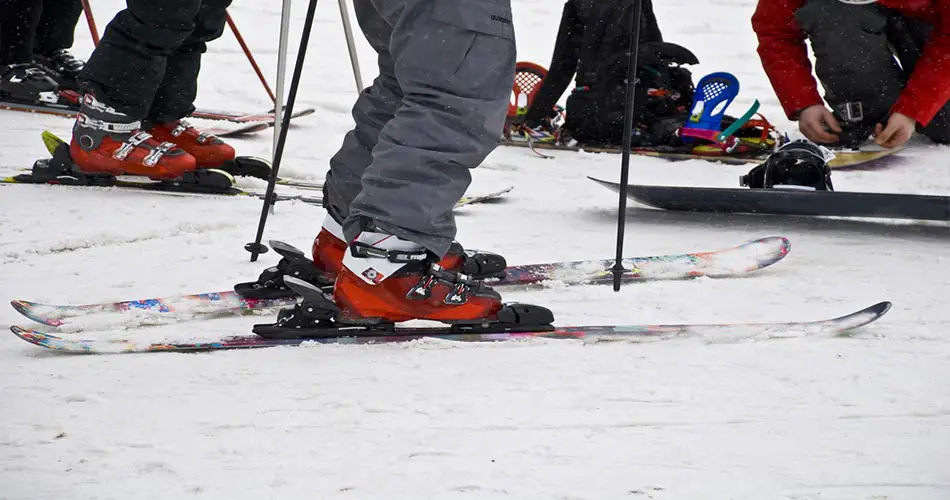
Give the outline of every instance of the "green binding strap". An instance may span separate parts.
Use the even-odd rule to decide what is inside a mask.
[[[715,139],[719,142],[723,142],[731,136],[748,122],[756,113],[760,106],[760,102],[756,99],[751,107],[739,118],[727,128],[720,133]]]

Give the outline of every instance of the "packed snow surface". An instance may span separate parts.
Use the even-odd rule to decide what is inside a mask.
[[[791,254],[773,267],[739,278],[629,284],[616,293],[608,286],[558,286],[504,291],[505,300],[542,304],[554,310],[558,324],[705,323],[811,320],[837,316],[885,299],[895,303],[890,314],[853,337],[724,342],[692,337],[648,343],[585,344],[574,341],[534,341],[475,345],[430,341],[378,346],[326,346],[194,354],[71,356],[42,350],[8,334],[0,338],[0,499],[516,498],[521,499],[842,499],[942,500],[950,497],[950,231],[946,223],[670,213],[631,204],[627,212],[625,256],[716,250],[772,234],[791,238]],[[254,239],[261,203],[251,198],[184,197],[100,188],[0,185],[0,298],[64,304],[99,302],[229,289],[278,261],[272,251],[253,264],[243,246]],[[614,256],[618,197],[585,177],[619,179],[619,155],[558,152],[548,161],[520,148],[500,147],[475,171],[471,194],[515,186],[504,202],[458,209],[459,239],[464,245],[503,253],[511,264]],[[294,122],[280,175],[319,181],[352,121],[348,111],[356,95],[336,2],[320,2],[298,104],[318,111]],[[754,0],[671,0],[655,2],[665,39],[690,47],[702,63],[692,68],[695,79],[713,71],[731,71],[743,84],[731,113],[739,114],[758,97],[769,120],[792,132],[759,65],[750,21]],[[918,140],[884,169],[833,173],[838,191],[950,194],[950,149]],[[227,31],[203,59],[199,106],[260,112],[272,106],[232,35]],[[44,128],[68,138],[71,122],[59,117],[0,111],[0,175],[12,175],[46,153],[38,135]],[[734,187],[747,167],[633,157],[630,176],[634,183]],[[548,65],[562,4],[551,0],[514,0],[519,59]],[[280,2],[236,2],[230,11],[272,84],[276,70]],[[307,249],[325,214],[321,207],[285,201],[269,217],[265,235]],[[267,314],[108,332],[107,336],[152,335],[172,337],[247,334],[252,324],[274,319]],[[272,135],[266,132],[231,141],[241,154],[271,157]],[[94,5],[100,29],[125,2],[97,0]],[[367,82],[375,75],[373,52],[358,35],[360,62]],[[293,4],[292,39],[298,37],[307,4]],[[81,24],[74,51],[84,58],[93,45]],[[31,324],[10,307],[1,307],[2,324]],[[265,183],[240,178],[240,186],[263,191]]]

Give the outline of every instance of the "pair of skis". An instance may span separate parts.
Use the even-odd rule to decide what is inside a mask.
[[[275,122],[275,114],[271,112],[259,113],[247,113],[198,108],[189,117],[198,119],[232,123],[237,126],[223,126],[202,127],[202,131],[222,137],[235,137],[263,131],[274,126]],[[0,110],[18,111],[45,114],[74,119],[79,109],[80,94],[69,90],[62,90],[57,93],[58,101],[53,103],[6,101],[0,100]],[[316,112],[313,107],[293,112],[292,119],[310,115]]]
[[[45,146],[53,159],[39,160],[32,170],[14,176],[0,177],[0,183],[23,184],[39,184],[108,187],[166,193],[194,195],[215,195],[220,196],[266,198],[264,193],[245,190],[234,186],[235,176],[252,177],[268,181],[272,168],[270,162],[266,159],[255,157],[238,157],[226,163],[219,168],[206,170],[222,181],[216,186],[205,186],[175,181],[166,181],[144,180],[140,177],[88,176],[82,179],[63,173],[54,175],[41,172],[52,162],[56,161],[57,155],[68,156],[68,144],[50,131],[44,131],[41,136]],[[496,191],[477,195],[466,195],[456,204],[456,208],[473,204],[497,200],[512,190],[513,185]],[[323,184],[293,179],[279,178],[275,184],[295,189],[322,191]],[[322,196],[313,196],[279,193],[274,193],[273,201],[295,201],[322,206]]]
[[[19,300],[10,303],[18,312],[37,322],[60,329],[54,334],[23,326],[11,326],[13,333],[27,342],[53,350],[84,353],[115,353],[181,351],[203,351],[273,347],[309,343],[393,343],[432,337],[446,340],[477,342],[513,340],[530,337],[603,341],[656,339],[688,335],[712,337],[722,334],[733,340],[750,337],[772,337],[841,334],[868,324],[883,316],[890,307],[890,303],[882,302],[841,317],[820,321],[706,325],[617,325],[559,326],[547,331],[519,331],[510,329],[470,332],[447,326],[430,328],[402,327],[387,331],[358,328],[341,331],[340,335],[316,338],[267,338],[255,335],[230,336],[225,338],[151,342],[128,338],[82,337],[90,334],[75,326],[95,322],[95,317],[119,315],[118,329],[134,328],[143,324],[183,321],[248,313],[295,305],[298,298],[291,296],[274,299],[246,299],[232,291],[209,293],[76,306],[43,304]],[[770,266],[783,259],[790,251],[790,242],[784,237],[768,237],[719,251],[627,258],[623,263],[628,270],[624,277],[625,282],[737,276]],[[507,268],[503,277],[485,280],[494,287],[534,285],[552,281],[573,285],[611,283],[611,259],[514,266]]]

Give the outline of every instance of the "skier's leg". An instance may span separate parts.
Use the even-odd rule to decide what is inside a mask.
[[[810,0],[795,13],[795,17],[809,38],[816,60],[815,71],[825,90],[825,99],[840,114],[840,107],[846,103],[860,102],[863,110],[864,121],[852,124],[856,141],[865,140],[876,123],[883,121],[898,97],[905,82],[905,78],[890,48],[887,31],[888,13],[876,5],[849,5],[836,0]]]
[[[42,11],[42,5],[33,0],[0,0],[0,66],[24,63],[31,63],[33,56],[34,36]]]
[[[888,36],[904,71],[907,78],[912,74],[928,40],[933,27],[930,23],[904,16],[891,10]],[[950,143],[950,102],[948,102],[936,115],[925,128],[918,125],[918,131],[937,143]]]
[[[38,101],[44,98],[52,98],[52,93],[57,90],[57,85],[44,70],[33,62],[33,39],[42,8],[35,0],[0,0],[0,98],[23,101]]]
[[[351,242],[370,221],[379,230],[419,244],[439,257],[446,253],[456,233],[453,208],[471,183],[470,169],[476,167],[499,143],[514,75],[515,47],[509,2],[448,0],[377,0],[371,5],[391,27],[389,48],[395,64],[395,75],[403,94],[402,105],[392,119],[380,131],[378,143],[373,150],[373,160],[362,175],[362,189],[350,205],[350,215],[344,223],[344,233]]]
[[[80,0],[41,0],[42,12],[36,33],[34,51],[39,54],[48,55],[60,50],[72,48],[75,29],[82,12],[82,4]]]
[[[161,143],[140,129],[165,73],[167,57],[176,51],[194,30],[201,0],[127,0],[127,8],[116,15],[106,28],[98,46],[80,74],[86,92],[74,131],[70,149],[74,162],[85,172],[131,173],[156,178],[174,178],[196,168],[195,158],[170,143]]]
[[[193,112],[195,108],[193,104],[197,94],[197,82],[202,54],[207,51],[207,43],[218,38],[222,35],[226,21],[226,10],[232,0],[200,0],[200,6],[193,20],[193,29],[180,45],[173,48],[167,56],[164,74],[156,91],[147,119],[159,123],[177,120],[186,116]]]
[[[499,142],[514,74],[514,40],[509,3],[484,0],[364,0],[355,2],[358,16],[383,22],[387,26],[366,34],[387,37],[394,75],[403,98],[397,112],[380,128],[367,165],[360,176],[361,187],[352,202],[342,228],[337,227],[349,249],[342,257],[342,267],[335,281],[334,296],[342,320],[348,322],[396,322],[413,319],[482,323],[516,321],[520,324],[546,324],[553,321],[550,312],[539,308],[516,314],[503,313],[501,298],[494,290],[434,263],[449,253],[455,234],[453,208],[470,183],[470,173]],[[359,126],[350,139],[370,144],[374,137],[359,137]],[[364,31],[372,23],[360,22]]]
[[[390,26],[372,6],[368,0],[356,0],[356,13],[361,28],[371,45],[378,54],[379,75],[370,86],[362,91],[352,111],[356,127],[345,135],[341,149],[330,159],[330,169],[327,173],[324,185],[324,206],[328,211],[320,231],[313,241],[312,250],[313,262],[329,277],[335,277],[341,268],[343,256],[347,247],[341,224],[348,217],[350,204],[362,188],[361,181],[363,173],[373,160],[373,150],[377,144],[380,132],[402,105],[403,93],[396,79],[394,63],[388,48],[391,32]],[[496,275],[506,267],[506,261],[499,255],[483,251],[467,252],[458,243],[453,243],[448,252],[440,262],[441,267],[453,270],[460,270],[468,275],[482,277]]]
[[[361,92],[351,112],[356,126],[345,135],[342,147],[330,160],[330,169],[327,173],[324,188],[324,205],[330,217],[339,225],[349,216],[351,203],[362,189],[361,180],[364,172],[373,160],[373,150],[377,144],[381,130],[393,117],[402,104],[403,94],[395,75],[395,66],[388,47],[392,29],[373,7],[370,0],[354,0],[354,7],[359,25],[367,39],[378,55],[379,74],[372,84]]]
[[[195,157],[198,166],[206,168],[218,167],[235,156],[234,149],[219,139],[201,132],[186,121],[180,120],[195,111],[194,101],[197,95],[197,86],[202,54],[206,52],[207,42],[217,39],[222,35],[226,21],[226,10],[232,0],[200,0],[200,7],[194,20],[194,28],[186,39],[166,57],[164,75],[156,91],[146,118],[149,132],[158,139],[174,143]]]
[[[83,67],[83,61],[74,57],[69,50],[73,45],[75,28],[82,11],[82,3],[78,0],[42,0],[37,3],[42,4],[42,14],[35,35],[34,57],[36,62],[46,70],[62,88],[79,91],[79,75]]]

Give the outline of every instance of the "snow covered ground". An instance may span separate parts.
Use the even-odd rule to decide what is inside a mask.
[[[950,251],[947,224],[667,213],[633,206],[629,209],[625,246],[627,256],[718,249],[770,234],[790,237],[793,252],[776,266],[743,278],[630,284],[617,293],[602,285],[505,291],[505,298],[552,307],[560,324],[807,320],[836,316],[884,299],[895,302],[891,313],[853,338],[810,338],[710,344],[701,339],[589,346],[571,341],[540,341],[461,346],[437,341],[385,346],[329,346],[204,354],[66,356],[42,350],[8,335],[0,336],[0,499],[260,498],[432,498],[848,499],[937,500],[950,498]],[[228,289],[277,261],[272,251],[251,264],[242,245],[253,240],[261,205],[256,200],[181,197],[104,189],[0,185],[0,299],[82,303]],[[545,161],[520,148],[499,148],[474,174],[472,194],[514,185],[505,202],[459,209],[460,242],[503,253],[511,264],[613,256],[617,197],[584,176],[618,179],[620,156],[564,153]],[[350,124],[349,109],[355,93],[335,2],[320,2],[299,105],[318,109],[291,129],[282,175],[319,180]],[[759,66],[749,21],[755,1],[663,0],[655,6],[665,37],[694,49],[702,63],[693,72],[733,71],[744,84],[735,111],[758,99],[774,123],[791,131]],[[834,173],[837,190],[950,194],[950,148],[920,143],[885,170]],[[270,104],[231,34],[225,33],[204,58],[199,105],[224,109],[266,110]],[[44,128],[68,137],[71,123],[61,118],[0,111],[0,175],[10,175],[45,154],[39,135]],[[674,163],[634,157],[630,179],[637,183],[732,187],[747,169],[703,162]],[[520,59],[548,63],[562,3],[549,0],[514,0]],[[231,12],[267,75],[275,74],[279,2],[236,2]],[[279,203],[264,235],[307,248],[324,215],[319,206]],[[192,333],[242,334],[271,316],[222,319],[158,327],[153,334],[186,337]],[[240,154],[270,156],[271,135],[233,141]],[[124,2],[96,0],[100,29]],[[359,38],[364,79],[375,75],[373,53]],[[0,324],[30,324],[8,307],[1,307]],[[297,1],[292,26],[296,37],[307,6]],[[92,47],[82,28],[75,48],[81,55]],[[262,189],[264,183],[241,180],[242,185]]]

